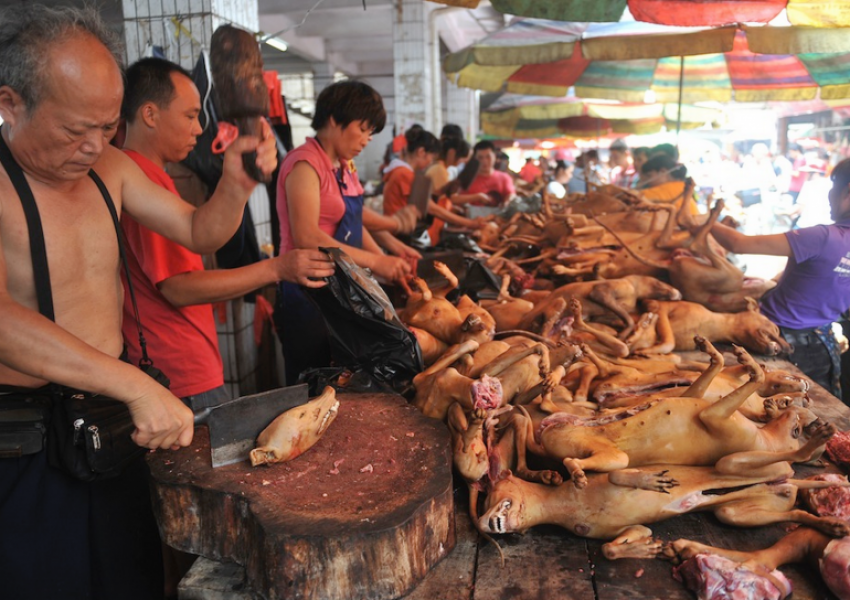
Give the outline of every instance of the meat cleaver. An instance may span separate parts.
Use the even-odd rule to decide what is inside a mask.
[[[276,417],[287,410],[306,403],[309,399],[307,384],[301,384],[272,390],[252,395],[240,397],[217,406],[207,408],[195,414],[195,425],[207,425],[209,432],[212,466],[216,468],[234,463],[248,460],[250,450],[254,448],[257,437]]]

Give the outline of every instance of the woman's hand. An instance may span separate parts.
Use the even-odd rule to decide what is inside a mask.
[[[277,273],[280,280],[296,283],[307,287],[316,288],[323,287],[327,283],[322,279],[332,276],[334,272],[334,264],[326,254],[318,250],[296,249],[274,258]]]
[[[378,255],[375,260],[371,268],[374,274],[388,281],[398,281],[408,278],[412,273],[412,268],[410,263],[406,260],[399,257],[384,255]]]

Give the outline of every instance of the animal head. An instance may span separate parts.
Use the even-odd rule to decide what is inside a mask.
[[[792,405],[785,409],[778,411],[778,415],[764,427],[763,431],[769,432],[778,443],[785,447],[794,448],[798,448],[804,445],[808,437],[812,436],[813,428],[822,423],[814,413],[808,409]]]
[[[747,298],[748,307],[746,311],[739,313],[735,313],[736,324],[732,329],[735,338],[733,341],[759,353],[769,356],[775,356],[782,353],[790,352],[792,348],[782,337],[778,326],[761,314],[757,304],[753,299]]]
[[[479,529],[486,533],[495,533],[502,534],[515,532],[524,533],[532,524],[526,522],[523,486],[528,484],[508,473],[507,477],[496,483],[485,499],[484,512],[478,522]]]
[[[809,382],[805,378],[799,377],[783,370],[772,370],[764,369],[765,373],[765,381],[759,389],[758,394],[763,397],[772,396],[778,394],[787,394],[797,392],[807,392],[809,388]]]
[[[460,340],[467,340],[471,339],[483,343],[490,341],[494,338],[496,326],[494,318],[487,312],[483,308],[473,313],[470,313],[463,322],[460,327]]]

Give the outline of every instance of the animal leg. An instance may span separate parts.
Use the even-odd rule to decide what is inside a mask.
[[[515,446],[516,466],[516,473],[520,478],[530,481],[550,485],[559,485],[563,483],[563,479],[558,472],[550,470],[542,470],[538,471],[530,470],[527,465],[527,451],[529,439],[533,440],[533,424],[531,419],[524,410],[512,410],[510,421],[507,426],[511,429]],[[533,446],[537,447],[536,443],[532,442]]]
[[[710,431],[719,434],[723,434],[723,425],[741,406],[750,396],[757,391],[764,381],[765,377],[764,372],[760,365],[740,346],[734,346],[734,352],[738,358],[739,363],[748,367],[750,374],[748,381],[719,400],[702,410],[699,415],[702,421]]]
[[[577,331],[583,331],[592,334],[602,346],[614,356],[625,357],[629,355],[629,348],[624,342],[602,330],[594,327],[586,323],[582,317],[582,309],[580,301],[574,297],[571,297],[567,307],[574,319],[573,328]]]
[[[609,560],[615,560],[625,558],[655,558],[662,551],[663,545],[661,541],[652,537],[652,530],[642,525],[637,525],[629,527],[613,540],[602,545],[603,555]]]
[[[620,369],[610,362],[602,359],[586,344],[581,344],[582,353],[598,368],[598,376],[601,378],[606,378],[620,371]]]
[[[710,364],[682,395],[682,397],[703,398],[715,378],[722,370],[724,366],[724,360],[722,354],[704,337],[698,335],[693,338],[697,346],[701,351],[707,353],[710,359]]]
[[[663,310],[660,304],[654,300],[649,300],[644,302],[647,311],[657,314],[657,318],[655,323],[656,337],[655,344],[641,351],[642,354],[667,354],[671,352],[675,349],[675,335],[669,318],[669,314],[667,310]]]
[[[566,301],[562,298],[557,298],[543,313],[545,320],[541,326],[539,331],[542,336],[547,337],[554,332],[557,324],[562,318],[567,306]]]
[[[669,493],[669,489],[680,486],[678,481],[673,478],[668,476],[668,470],[664,470],[654,473],[647,472],[640,469],[621,469],[609,473],[608,477],[609,483],[619,486],[658,492],[663,493]]]
[[[476,351],[479,346],[478,342],[473,340],[469,340],[462,343],[451,346],[446,353],[428,368],[414,378],[414,386],[417,382],[417,378],[424,376],[433,375],[447,368],[464,356]]]
[[[625,339],[631,334],[635,327],[634,321],[628,312],[615,298],[609,285],[607,284],[600,284],[595,286],[588,295],[589,299],[596,302],[614,313],[625,325],[624,329],[620,333],[618,337],[621,339]]]
[[[629,463],[629,457],[610,442],[601,440],[593,440],[593,444],[597,448],[590,448],[590,455],[586,458],[580,459],[568,457],[562,461],[569,474],[576,488],[583,489],[588,483],[586,471],[609,472],[627,468]]]
[[[439,261],[434,261],[433,266],[435,270],[447,279],[448,285],[439,289],[436,293],[436,295],[445,298],[448,293],[457,288],[459,282],[456,276],[446,264]]]
[[[793,509],[796,496],[796,487],[788,484],[771,486],[776,489],[764,489],[768,486],[755,486],[742,492],[751,491],[750,497],[726,503],[715,509],[714,513],[722,523],[745,527],[755,527],[784,522],[795,522],[815,529],[831,537],[843,537],[850,534],[850,524],[843,520],[833,517],[818,517],[804,510]],[[758,490],[753,488],[763,488]]]
[[[659,208],[667,213],[667,219],[661,232],[655,243],[656,248],[666,249],[670,249],[678,247],[678,244],[674,242],[673,235],[677,227],[676,220],[673,214],[674,210],[674,207],[670,205],[665,205]]]
[[[592,382],[600,373],[598,367],[593,364],[589,364],[581,368],[581,373],[579,385],[573,395],[575,402],[587,402],[590,392],[590,386]]]
[[[836,432],[835,426],[830,423],[823,422],[816,426],[807,442],[797,450],[780,452],[755,451],[734,453],[722,458],[716,463],[715,468],[720,473],[736,475],[747,475],[773,477],[780,477],[788,471],[786,462],[805,462],[810,460],[821,451],[826,443]]]
[[[484,368],[481,373],[483,377],[485,375],[492,377],[497,377],[507,369],[526,357],[536,354],[540,356],[540,361],[541,377],[545,377],[549,371],[549,350],[547,346],[539,343],[527,348],[523,347],[515,347],[508,350],[502,354]]]

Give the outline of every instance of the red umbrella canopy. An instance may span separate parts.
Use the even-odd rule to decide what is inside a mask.
[[[846,2],[838,0],[491,0],[492,6],[503,13],[526,17],[564,21],[613,22],[620,21],[627,9],[636,21],[679,26],[714,26],[738,23],[768,23],[785,10],[790,24],[820,27],[841,27],[850,26],[850,13]],[[474,9],[480,0],[432,0],[444,4]]]

